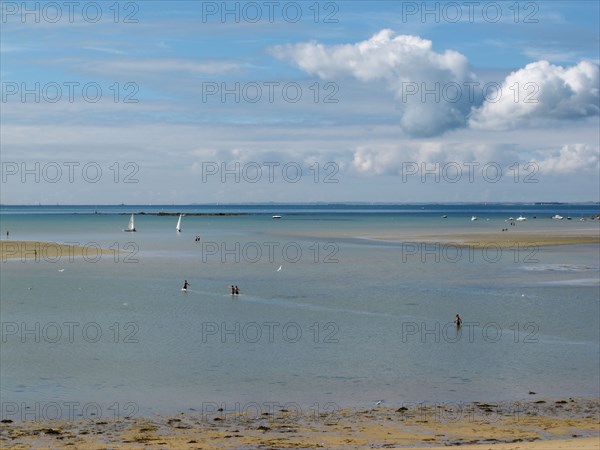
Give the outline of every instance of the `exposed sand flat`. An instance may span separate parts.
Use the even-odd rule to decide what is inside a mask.
[[[202,413],[185,413],[147,418],[92,420],[8,422],[1,423],[0,446],[7,449],[52,448],[101,449],[191,449],[250,448],[314,448],[337,449],[373,448],[432,449],[455,445],[466,450],[598,450],[600,446],[599,399],[568,399],[568,400],[497,404],[477,403],[460,405],[458,409],[445,405],[404,408],[378,408],[363,410],[352,409],[320,414],[279,411],[258,415],[218,412]]]
[[[540,233],[513,233],[507,232],[503,233],[488,234],[484,233],[478,234],[469,234],[451,235],[439,237],[439,242],[453,242],[459,245],[475,248],[496,247],[500,248],[535,247],[562,245],[585,244],[600,244],[600,234],[578,235],[544,235]]]
[[[583,244],[600,244],[600,232],[595,230],[571,232],[567,231],[559,233],[555,232],[517,232],[510,230],[506,232],[487,232],[456,234],[432,235],[410,236],[380,236],[373,239],[381,240],[423,243],[436,243],[475,248],[517,248]]]
[[[458,228],[430,230],[424,229],[422,231],[411,228],[406,229],[399,227],[391,230],[388,226],[383,230],[369,229],[338,229],[320,230],[308,233],[298,233],[294,236],[306,238],[339,239],[361,239],[399,243],[431,243],[450,244],[464,247],[481,248],[485,247],[510,248],[529,246],[548,246],[590,244],[600,244],[600,221],[591,221],[584,225],[574,224],[572,228],[550,228],[544,227],[524,229],[519,226],[514,227],[504,224],[500,225],[508,231],[503,231],[499,228],[489,229],[478,229],[466,232]]]
[[[71,258],[78,257],[84,257],[93,260],[97,259],[99,255],[115,255],[121,252],[115,249],[106,249],[100,248],[98,244],[91,242],[80,245],[71,245],[58,243],[39,241],[26,241],[4,240],[0,242],[0,251],[1,261],[5,261],[14,259],[56,262],[60,260],[67,261]]]

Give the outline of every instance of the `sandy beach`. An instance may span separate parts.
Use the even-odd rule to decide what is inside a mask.
[[[4,240],[0,242],[0,258],[3,262],[10,260],[19,259],[23,261],[29,260],[55,262],[61,260],[65,261],[77,257],[83,257],[92,261],[103,255],[114,255],[120,253],[120,250],[103,249],[98,244],[89,242],[86,246],[72,245],[51,242],[37,241],[28,241]]]
[[[483,445],[468,445],[459,447],[463,450],[597,450],[600,446],[600,442],[599,438],[585,438],[581,439],[555,440],[549,441],[522,443]],[[415,447],[403,449],[406,450],[430,450],[436,447]]]
[[[599,399],[571,399],[561,400],[538,400],[534,402],[447,404],[393,408],[354,409],[323,413],[277,410],[262,413],[192,412],[148,418],[137,418],[48,421],[49,420],[21,422],[3,419],[0,436],[2,448],[11,449],[47,448],[110,449],[166,449],[273,448],[314,448],[337,449],[375,448],[430,449],[451,446],[472,450],[594,450],[600,449]]]

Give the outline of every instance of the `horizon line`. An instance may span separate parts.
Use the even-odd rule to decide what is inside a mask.
[[[63,207],[70,206],[75,207],[79,206],[98,207],[106,206],[123,207],[141,206],[154,207],[197,206],[257,206],[280,205],[303,206],[349,205],[386,206],[421,205],[471,205],[475,204],[482,205],[507,205],[511,204],[524,205],[600,205],[600,201],[589,200],[591,201],[489,201],[455,202],[432,201],[426,202],[380,202],[358,201],[308,202],[243,202],[239,203],[233,202],[188,203],[159,203],[155,204],[149,203],[133,203],[129,204],[121,203],[54,203],[43,204],[38,202],[38,204],[16,204],[0,203],[0,207]]]

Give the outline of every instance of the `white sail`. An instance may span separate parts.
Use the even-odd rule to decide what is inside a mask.
[[[178,220],[176,227],[177,232],[181,232],[181,226],[182,214],[180,214]]]
[[[132,213],[130,217],[127,229],[123,230],[125,231],[130,232],[135,232],[136,230],[134,224],[134,214]]]

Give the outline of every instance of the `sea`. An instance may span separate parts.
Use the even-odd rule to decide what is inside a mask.
[[[0,228],[2,240],[40,241],[84,246],[84,256],[75,256],[52,245],[40,247],[35,257],[2,260],[0,280],[1,305],[0,398],[2,419],[16,420],[147,416],[192,411],[254,411],[261,414],[277,408],[324,412],[341,408],[396,407],[413,404],[444,405],[480,401],[518,401],[542,398],[596,397],[600,395],[600,250],[597,244],[538,247],[533,243],[510,249],[492,244],[469,250],[449,242],[434,244],[435,236],[491,231],[508,240],[515,231],[538,233],[600,231],[600,221],[590,219],[600,212],[600,204],[334,204],[1,206]],[[136,233],[123,232],[134,213]],[[175,231],[179,213],[183,214],[181,232]],[[457,313],[464,321],[459,329],[453,322]],[[231,295],[231,285],[238,286],[240,295]],[[528,220],[509,223],[522,214]]]

